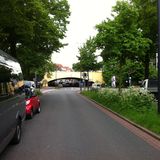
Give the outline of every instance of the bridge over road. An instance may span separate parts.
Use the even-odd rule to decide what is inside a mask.
[[[47,73],[45,75],[43,81],[42,81],[44,86],[48,86],[48,83],[52,81],[55,81],[61,79],[61,80],[64,79],[68,79],[66,78],[73,79],[81,79],[82,77],[82,73],[80,72],[74,72],[60,71],[56,71],[49,74],[50,73]],[[89,72],[89,81],[100,83],[104,83],[102,75],[102,71],[98,71],[96,72]]]

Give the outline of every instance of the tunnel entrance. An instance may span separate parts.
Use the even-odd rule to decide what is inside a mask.
[[[81,78],[71,77],[67,77],[65,78],[61,78],[49,81],[48,84],[48,86],[53,87],[80,87],[80,85],[86,86],[90,86],[94,83],[91,81],[85,80]]]

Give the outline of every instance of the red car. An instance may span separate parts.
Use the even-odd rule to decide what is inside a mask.
[[[40,105],[40,100],[38,96],[34,94],[34,92],[32,92],[32,94],[28,97],[26,99],[26,118],[30,117],[28,118],[32,119],[34,114],[35,113],[40,113],[41,110]]]

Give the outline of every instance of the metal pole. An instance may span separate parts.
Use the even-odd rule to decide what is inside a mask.
[[[80,73],[80,81],[79,81],[80,93],[82,90],[82,79],[81,70]]]
[[[35,88],[37,88],[37,74],[35,70],[35,73],[34,81],[35,85]]]
[[[160,115],[160,0],[158,0],[158,6],[157,4],[158,10],[158,112]]]

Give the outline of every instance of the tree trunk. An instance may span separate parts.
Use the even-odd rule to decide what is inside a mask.
[[[89,71],[87,71],[87,75],[88,79],[87,86],[88,92],[89,90]]]
[[[148,52],[145,56],[144,66],[145,68],[145,76],[144,74],[145,79],[148,79],[149,77],[149,69],[150,57]]]
[[[119,85],[118,83],[118,89],[120,95],[122,92],[122,79],[121,70],[122,66],[120,66],[120,70],[118,80]]]
[[[13,27],[10,31],[9,37],[10,49],[10,55],[14,56],[13,57],[17,58],[16,49],[16,38],[14,29]]]
[[[126,61],[125,57],[123,55],[120,57],[119,66],[119,78],[118,76],[119,84],[118,88],[119,90],[119,94],[123,93],[122,92],[122,83],[123,85],[122,78],[122,67],[125,65]]]

